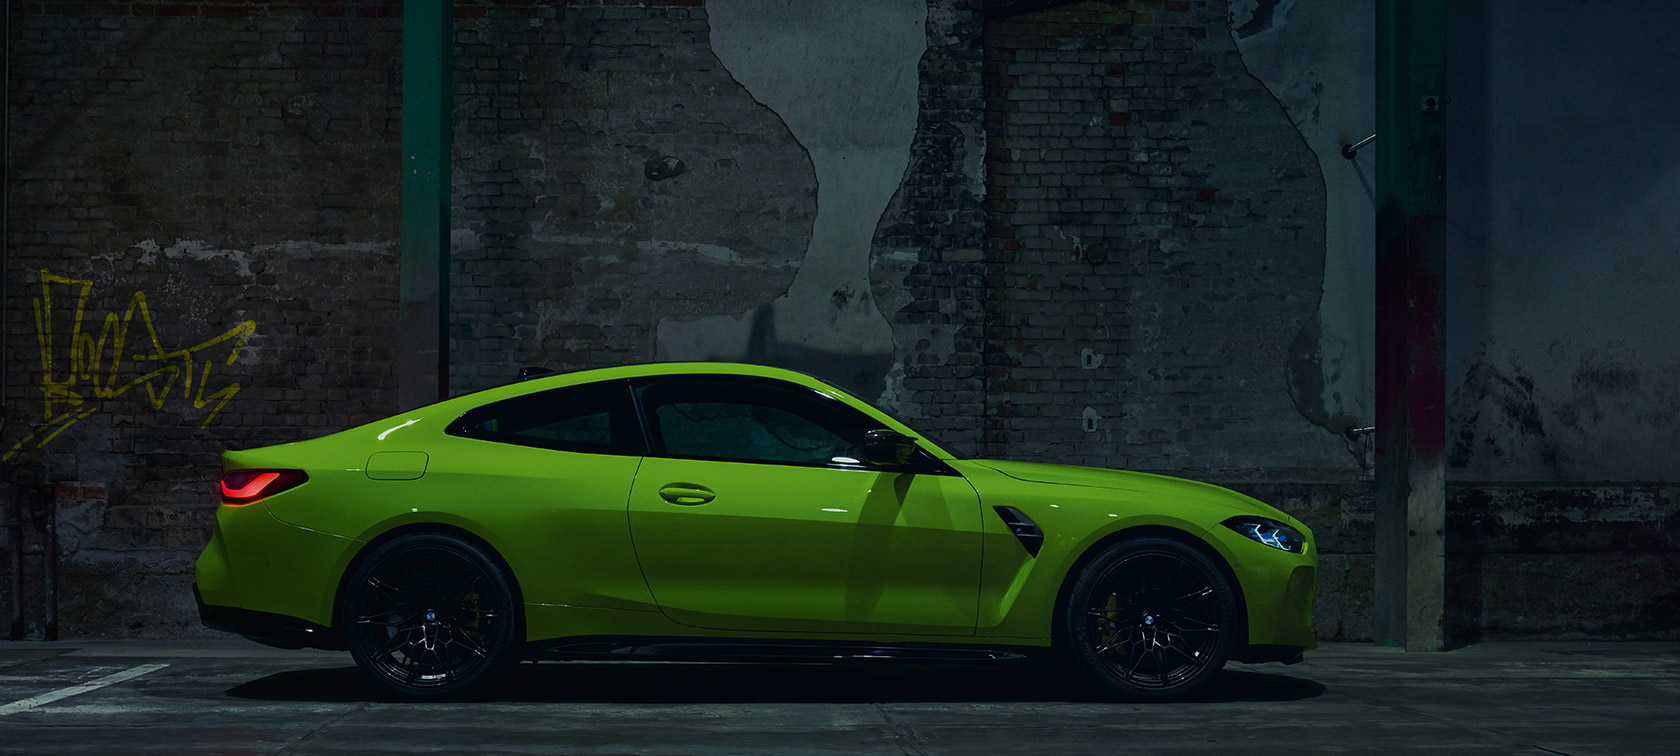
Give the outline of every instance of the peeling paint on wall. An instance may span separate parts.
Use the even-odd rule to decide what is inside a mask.
[[[1318,311],[1305,323],[1291,345],[1289,363],[1290,392],[1300,413],[1314,424],[1336,434],[1374,421],[1374,294],[1375,280],[1374,149],[1364,150],[1351,162],[1340,154],[1341,147],[1369,136],[1374,128],[1374,4],[1369,2],[1299,2],[1295,0],[1233,0],[1230,7],[1231,31],[1246,67],[1278,100],[1317,158],[1325,189],[1325,241],[1322,291]]]
[[[1236,37],[1240,40],[1270,31],[1286,24],[1290,11],[1298,0],[1235,0],[1231,4],[1231,25]]]
[[[667,318],[658,323],[656,356],[663,360],[735,359],[797,367],[822,374],[872,396],[880,393],[893,356],[892,330],[871,292],[869,272],[871,242],[878,221],[905,174],[916,125],[919,59],[926,45],[927,5],[921,0],[875,0],[848,4],[713,0],[707,4],[713,50],[737,81],[781,118],[809,154],[817,176],[817,212],[809,245],[789,289],[775,300],[734,314],[693,319]]]
[[[704,8],[566,6],[563,19],[540,21],[518,15],[458,24],[457,78],[456,139],[457,228],[452,233],[452,298],[462,321],[452,333],[453,387],[464,391],[502,383],[524,365],[543,365],[562,370],[655,360],[657,323],[729,315],[773,300],[788,290],[804,259],[816,213],[816,181],[809,156],[780,119],[733,79],[708,44],[708,14]]]

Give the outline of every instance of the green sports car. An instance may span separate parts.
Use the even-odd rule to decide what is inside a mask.
[[[671,363],[547,375],[443,401],[368,425],[298,443],[225,453],[215,532],[197,562],[195,590],[204,624],[275,646],[348,649],[358,666],[384,689],[411,699],[453,698],[480,689],[518,659],[838,660],[860,658],[977,661],[1060,654],[1104,690],[1138,699],[1180,698],[1208,682],[1228,660],[1293,662],[1314,645],[1310,621],[1318,561],[1309,530],[1287,514],[1246,496],[1207,484],[1133,472],[958,457],[878,408],[817,378],[786,370],[737,364]]]

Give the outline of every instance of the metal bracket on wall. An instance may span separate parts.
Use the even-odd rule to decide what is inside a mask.
[[[1345,158],[1351,160],[1355,158],[1359,150],[1373,142],[1378,136],[1374,134],[1356,143],[1352,144],[1343,145],[1341,149],[1341,155]]]
[[[1362,473],[1369,473],[1372,467],[1371,458],[1374,453],[1374,434],[1376,430],[1375,426],[1351,427],[1344,429],[1341,434],[1351,455],[1355,457]]]

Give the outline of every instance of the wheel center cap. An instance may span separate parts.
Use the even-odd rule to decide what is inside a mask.
[[[436,612],[432,610],[428,610],[425,615],[426,621],[431,622],[435,622],[437,618]]]
[[[1152,626],[1155,622],[1155,618],[1153,615],[1145,614],[1143,620],[1145,625],[1150,625]]]

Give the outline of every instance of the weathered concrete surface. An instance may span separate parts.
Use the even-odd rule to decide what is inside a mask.
[[[1339,0],[1235,0],[1231,4],[1231,28],[1245,65],[1277,98],[1317,159],[1325,190],[1323,291],[1316,318],[1305,324],[1291,350],[1291,387],[1301,413],[1333,433],[1374,423],[1374,180],[1375,148],[1369,145],[1352,161],[1342,156],[1341,149],[1374,133],[1374,3]]]
[[[1680,475],[1671,446],[1680,432],[1680,331],[1672,327],[1680,218],[1680,99],[1671,83],[1680,77],[1680,58],[1671,53],[1670,31],[1680,24],[1680,5],[1662,0],[1597,5],[1500,0],[1450,4],[1448,70],[1448,304],[1449,466],[1454,479],[1484,481],[1675,481]]]
[[[737,81],[781,118],[810,156],[817,177],[817,212],[809,246],[787,291],[774,300],[733,315],[688,320],[666,319],[658,324],[658,359],[737,360],[794,366],[828,375],[872,397],[882,392],[893,353],[891,328],[874,299],[869,280],[870,248],[878,220],[905,175],[917,122],[918,62],[926,45],[927,6],[925,0],[871,0],[846,4],[791,2],[787,0],[713,0],[707,4],[713,50]]]
[[[706,9],[651,3],[634,7],[577,6],[499,9],[484,19],[457,22],[456,95],[456,208],[452,279],[454,384],[458,391],[502,384],[523,365],[539,364],[562,370],[655,360],[658,322],[732,315],[774,300],[791,286],[811,242],[818,188],[811,158],[781,119],[734,79],[709,46]]]
[[[569,664],[525,665],[485,701],[422,705],[380,701],[343,654],[275,651],[241,641],[210,643],[0,644],[0,753],[385,753],[463,750],[478,753],[708,754],[712,753],[997,754],[1454,752],[1471,754],[1546,753],[1629,756],[1672,752],[1672,720],[1680,704],[1680,644],[1485,644],[1437,655],[1411,655],[1363,646],[1334,645],[1311,652],[1301,665],[1233,665],[1197,701],[1147,705],[1097,701],[1032,668]],[[32,707],[26,701],[125,673],[137,676]]]

